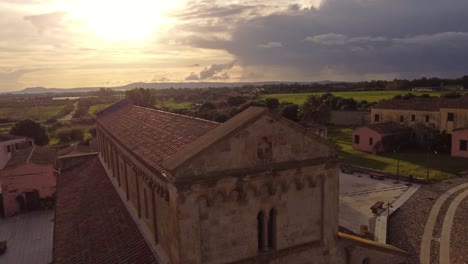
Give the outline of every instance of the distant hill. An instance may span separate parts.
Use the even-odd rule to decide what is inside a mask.
[[[87,92],[96,91],[102,88],[110,88],[116,90],[121,90],[123,91],[139,87],[143,88],[156,89],[179,88],[206,88],[229,87],[238,87],[246,85],[260,86],[264,85],[286,83],[284,84],[303,83],[315,83],[313,82],[290,82],[270,81],[265,82],[188,82],[184,83],[180,82],[149,83],[137,82],[128,84],[123,86],[107,87],[90,87],[68,88],[54,88],[36,87],[26,88],[22,90],[18,91],[10,92],[13,94],[24,94],[55,93],[78,92]],[[333,83],[333,81],[325,80],[316,82],[320,84],[326,84]]]

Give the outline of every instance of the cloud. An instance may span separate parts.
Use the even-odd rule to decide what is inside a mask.
[[[223,39],[194,37],[187,42],[198,48],[223,50],[234,56],[240,67],[255,67],[265,70],[279,67],[283,69],[281,76],[287,76],[286,72],[293,70],[303,78],[322,78],[326,72],[332,74],[338,78],[342,76],[353,76],[358,79],[362,76],[400,76],[406,78],[418,77],[428,74],[438,75],[442,77],[458,77],[467,73],[468,65],[468,23],[464,23],[468,6],[468,0],[452,0],[448,3],[437,0],[414,0],[410,1],[398,0],[389,1],[383,0],[323,0],[319,9],[293,6],[277,12],[248,19],[235,25],[228,38]],[[272,47],[279,47],[283,50],[279,52]]]
[[[265,44],[259,44],[258,47],[261,48],[276,48],[283,47],[282,43],[280,42],[269,42]]]
[[[53,13],[48,13],[44,14],[36,15],[25,16],[23,20],[31,22],[33,25],[37,27],[40,32],[43,32],[44,30],[51,29],[62,28],[61,24],[66,14],[65,12],[51,12]]]
[[[212,64],[211,66],[207,67],[200,71],[200,73],[191,72],[190,75],[185,78],[185,80],[204,80],[208,79],[215,80],[225,80],[230,79],[230,77],[227,73],[226,71],[230,70],[235,64],[237,62],[233,61],[225,64]]]

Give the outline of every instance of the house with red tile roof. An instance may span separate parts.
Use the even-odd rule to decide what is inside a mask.
[[[379,153],[393,151],[400,147],[407,141],[408,141],[411,135],[411,128],[394,122],[386,122],[382,123],[377,123],[357,128],[352,131],[352,145],[354,149],[376,154]]]
[[[355,239],[338,236],[338,189],[339,161],[335,145],[307,129],[264,108],[251,107],[222,124],[192,117],[136,106],[125,100],[97,113],[97,144],[100,154],[89,153],[89,159],[62,170],[58,183],[55,232],[54,239],[54,263],[299,263],[313,259],[315,263],[342,263],[347,258],[380,260],[384,263],[401,263],[406,256],[406,252],[386,248],[375,254],[365,247],[359,248],[359,254],[354,256],[355,249],[362,244]]]
[[[0,172],[0,181],[2,204],[0,212],[3,216],[11,216],[18,213],[32,210],[43,207],[50,207],[53,205],[56,185],[56,176],[55,169],[56,151],[52,149],[35,145],[22,148],[14,149],[10,158],[4,168]]]
[[[452,130],[468,126],[468,94],[457,98],[445,98],[431,97],[429,98],[417,97],[406,99],[398,99],[382,100],[371,108],[371,123],[392,122],[396,122],[408,126],[423,125],[441,132],[445,131],[446,133],[451,134]]]
[[[6,164],[11,157],[12,153],[16,150],[26,147],[30,146],[33,144],[33,140],[26,137],[18,136],[7,134],[0,134],[0,170],[4,168]]]

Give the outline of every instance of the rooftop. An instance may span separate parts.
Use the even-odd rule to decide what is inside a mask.
[[[65,171],[58,177],[53,256],[54,264],[93,263],[158,263],[148,245],[108,177],[97,155],[78,166]]]
[[[15,167],[22,164],[31,163],[29,164],[44,165],[55,164],[56,157],[57,155],[56,150],[50,148],[34,145],[32,146],[21,149],[15,150],[7,164],[6,163],[5,168],[10,168]]]
[[[111,106],[108,110],[104,110],[98,115],[97,122],[123,146],[129,151],[132,152],[150,166],[162,172],[165,170],[160,166],[161,162],[216,127],[220,125],[219,123],[202,119],[162,111],[128,104],[115,107]]]
[[[390,134],[401,133],[405,133],[410,131],[410,128],[408,127],[395,122],[385,122],[381,123],[377,123],[365,126],[381,134]]]
[[[13,135],[9,134],[0,134],[0,142],[2,142],[11,140],[20,139],[24,139],[22,138],[26,139],[26,137]]]
[[[430,111],[438,111],[442,108],[463,109],[468,109],[468,95],[466,95],[458,98],[444,98],[432,97],[428,98],[420,97],[415,97],[408,99],[395,99],[383,100],[377,103],[372,109],[392,109],[407,110]]]

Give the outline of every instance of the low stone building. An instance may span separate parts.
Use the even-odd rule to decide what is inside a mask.
[[[451,155],[451,156],[455,157],[459,157],[468,158],[468,127],[463,127],[465,128],[461,128],[453,130],[452,134]]]
[[[411,137],[411,128],[399,124],[394,122],[385,122],[383,123],[377,123],[357,128],[353,130],[352,137],[352,143],[353,149],[359,150],[375,154],[385,152],[396,150],[397,148],[404,147]]]
[[[444,131],[448,134],[452,134],[452,130],[468,126],[468,94],[457,98],[445,98],[431,97],[429,98],[417,97],[406,99],[398,99],[382,100],[372,107],[371,112],[371,123],[395,122],[411,127],[419,124],[440,132]]]
[[[102,165],[94,159],[65,169],[59,179],[56,232],[54,239],[54,263],[111,263],[115,253],[119,260],[142,263],[356,263],[382,260],[386,263],[405,263],[405,253],[391,246],[385,247],[379,244],[370,247],[355,237],[338,235],[338,201],[339,161],[335,145],[301,126],[263,108],[251,107],[222,124],[133,105],[127,101],[121,101],[97,114],[97,138]],[[148,246],[143,246],[122,208],[126,208]],[[91,199],[104,190],[108,190],[100,203]],[[108,218],[114,226],[99,228]],[[115,194],[105,185],[109,183],[115,187]],[[75,208],[67,208],[68,203],[74,199]],[[85,241],[94,241],[98,248]],[[128,240],[117,239],[126,235]],[[148,248],[154,257],[148,256]],[[114,200],[120,196],[121,201]]]
[[[56,154],[55,150],[44,147],[34,145],[26,148],[15,150],[5,166],[0,172],[1,202],[3,208],[0,207],[0,213],[4,216],[11,216],[18,213],[35,209],[41,207],[51,207],[54,201],[54,197],[56,190],[56,176],[54,168],[55,164]]]
[[[3,169],[12,155],[15,151],[26,147],[32,146],[33,142],[33,140],[25,137],[12,135],[8,134],[0,134],[0,169]]]

